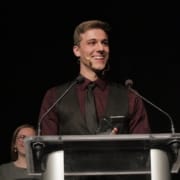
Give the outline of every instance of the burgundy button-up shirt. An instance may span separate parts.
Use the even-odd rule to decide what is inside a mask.
[[[151,132],[147,114],[146,110],[143,103],[142,99],[129,90],[128,92],[128,103],[129,107],[128,111],[130,119],[129,126],[129,133],[149,133]],[[107,99],[109,91],[109,86],[107,82],[100,79],[99,78],[96,82],[97,86],[94,90],[94,94],[96,103],[97,112],[99,119],[103,117],[107,103]],[[59,123],[58,117],[55,110],[53,109],[42,119],[41,124],[41,134],[44,135],[58,135]],[[59,95],[57,95],[57,90],[55,86],[47,91],[43,100],[40,112],[40,117],[44,114],[53,103],[58,99]],[[82,83],[76,85],[77,94],[79,101],[80,110],[82,114],[84,114],[85,108],[85,101],[86,87],[89,82],[90,82],[88,79],[84,79],[86,80]]]

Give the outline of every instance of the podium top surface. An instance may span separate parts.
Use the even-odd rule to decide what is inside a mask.
[[[25,142],[32,141],[37,141],[54,142],[60,141],[64,142],[73,141],[113,141],[111,140],[120,141],[135,141],[139,140],[139,141],[143,140],[152,141],[156,141],[160,140],[161,141],[168,140],[172,140],[176,139],[180,140],[180,133],[174,133],[176,134],[168,133],[161,133],[157,134],[127,134],[109,135],[70,135],[55,135],[37,136],[33,136],[25,138]]]

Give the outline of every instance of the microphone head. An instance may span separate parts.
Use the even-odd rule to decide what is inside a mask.
[[[128,88],[133,86],[133,81],[131,79],[127,79],[125,82],[125,86]]]
[[[76,82],[78,83],[82,83],[84,81],[84,77],[80,75],[76,78]]]

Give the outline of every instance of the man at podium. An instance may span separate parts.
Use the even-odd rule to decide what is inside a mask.
[[[120,83],[114,82],[107,78],[108,71],[110,70],[109,62],[110,50],[109,44],[110,28],[109,24],[100,20],[89,20],[81,23],[74,29],[74,41],[73,50],[78,62],[80,71],[78,77],[73,81],[49,89],[44,96],[40,110],[39,130],[41,135],[83,135],[106,134],[145,133],[149,133],[151,132],[147,114],[142,99],[130,91]],[[90,84],[94,84],[90,91],[88,90]],[[104,176],[102,180],[106,180]]]
[[[49,89],[44,97],[40,111],[40,118],[41,134],[46,135],[73,134],[95,134],[99,133],[99,125],[111,122],[111,125],[118,124],[114,132],[119,134],[124,133],[150,133],[150,128],[146,111],[141,98],[138,97],[118,83],[111,82],[107,77],[107,72],[109,69],[109,55],[110,51],[109,44],[109,32],[110,28],[108,23],[97,20],[84,21],[76,27],[74,33],[74,42],[73,51],[78,60],[80,67],[80,77],[77,78],[72,82],[73,86],[71,86],[71,82],[55,87]],[[89,120],[86,116],[86,111],[91,111],[90,109],[86,110],[86,99],[87,85],[93,82],[95,85],[93,92],[95,102],[96,112],[92,116],[92,120],[94,124],[94,131],[88,127],[93,125],[87,121]],[[68,92],[63,96],[64,92]],[[53,109],[49,110],[53,105]]]

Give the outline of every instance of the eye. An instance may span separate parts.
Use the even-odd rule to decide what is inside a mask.
[[[26,136],[24,135],[20,135],[16,137],[17,140],[22,141],[24,140]]]
[[[107,46],[109,45],[109,41],[107,40],[105,40],[101,43]]]
[[[90,40],[92,41],[88,41],[88,45],[95,45],[96,43],[96,41],[94,40]]]

